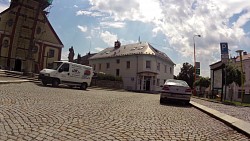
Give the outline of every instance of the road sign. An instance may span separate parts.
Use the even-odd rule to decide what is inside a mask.
[[[228,43],[224,42],[225,43],[220,43],[221,50],[221,54],[228,54]]]
[[[200,68],[200,62],[196,62],[195,65],[196,68]]]
[[[196,68],[196,74],[199,75],[200,75],[200,68]]]

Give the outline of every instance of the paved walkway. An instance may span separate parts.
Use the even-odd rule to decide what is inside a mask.
[[[227,105],[219,103],[212,102],[196,98],[193,97],[192,100],[193,101],[200,104],[213,109],[226,114],[234,117],[245,121],[250,123],[250,107],[237,106]]]

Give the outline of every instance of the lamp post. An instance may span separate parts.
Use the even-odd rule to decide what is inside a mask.
[[[195,85],[196,77],[196,62],[195,49],[195,37],[198,36],[196,37],[201,37],[201,35],[195,35],[193,36],[194,50],[194,84],[193,82],[194,90],[194,95],[196,95],[196,89]]]
[[[244,86],[243,74],[244,76],[243,71],[243,67],[242,58],[242,54],[243,50],[238,50],[235,52],[239,53],[240,59],[241,73],[241,96],[242,100],[241,103],[243,103],[244,97],[244,92],[243,94]]]

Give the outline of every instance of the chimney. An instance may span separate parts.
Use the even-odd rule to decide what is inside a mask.
[[[247,55],[247,52],[245,51],[244,50],[243,55]]]
[[[115,50],[116,49],[120,48],[121,44],[120,41],[117,40],[114,45]]]

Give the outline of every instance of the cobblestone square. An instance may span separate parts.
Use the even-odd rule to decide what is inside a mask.
[[[209,140],[213,141],[218,140],[249,140],[249,138],[206,114],[191,106],[163,105],[159,105],[159,95],[155,94],[147,94],[128,92],[100,90],[91,88],[85,91],[67,88],[59,88],[45,87],[32,83],[24,83],[20,84],[8,84],[0,85],[0,140],[51,140],[55,141],[66,140],[90,140],[88,141],[111,140],[124,141],[129,140],[134,141],[157,140],[161,141],[172,140]]]

